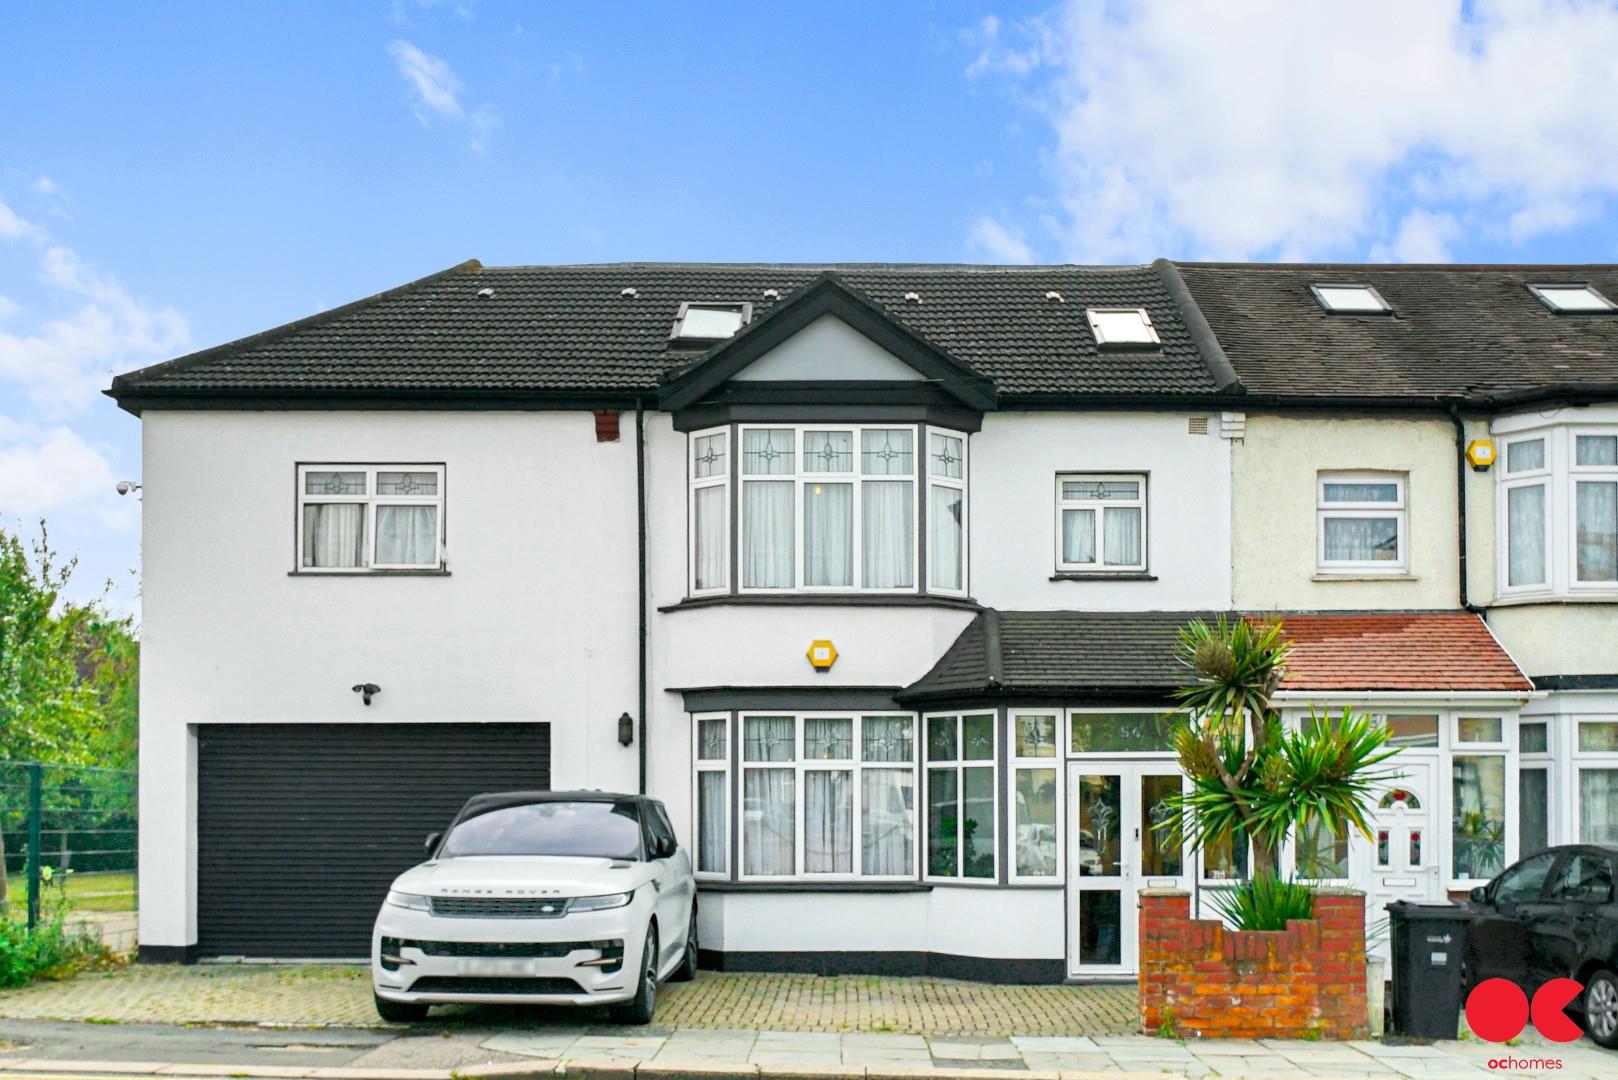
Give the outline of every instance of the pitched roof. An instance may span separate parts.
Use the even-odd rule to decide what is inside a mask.
[[[1285,634],[1294,641],[1281,690],[1477,690],[1530,691],[1534,686],[1496,640],[1481,618],[1468,612],[1281,615]]]
[[[1618,266],[1178,264],[1176,268],[1250,395],[1288,397],[1431,398],[1464,399],[1485,405],[1546,392],[1618,396],[1618,315],[1553,313],[1528,290],[1528,284],[1584,281],[1618,302]],[[1389,303],[1392,314],[1355,315],[1326,313],[1310,290],[1311,283],[1369,283]]]
[[[1195,619],[1211,620],[1217,613],[1192,611],[1101,612],[984,610],[967,626],[931,670],[897,695],[899,701],[924,702],[998,695],[1135,697],[1144,700],[1166,700],[1190,675],[1174,654],[1180,628]],[[1478,617],[1465,612],[1430,613],[1263,614],[1280,618],[1294,645],[1280,689],[1314,691],[1390,691],[1469,690],[1525,692],[1534,688]]]
[[[116,378],[110,393],[127,407],[183,397],[296,397],[591,394],[627,397],[654,392],[665,374],[700,356],[669,338],[682,301],[747,301],[756,319],[825,272],[865,296],[897,323],[993,382],[1001,395],[1206,395],[1219,385],[1180,314],[1180,305],[1158,267],[1006,267],[856,264],[791,265],[630,263],[568,266],[486,267],[471,261],[332,311]],[[1101,354],[1089,329],[1084,309],[1093,306],[1145,307],[1163,340],[1162,351]]]

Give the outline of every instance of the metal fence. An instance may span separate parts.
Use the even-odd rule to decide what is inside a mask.
[[[55,765],[36,762],[0,762],[0,840],[3,844],[8,909],[15,912],[26,900],[28,926],[56,913],[136,911],[137,781],[134,770]]]

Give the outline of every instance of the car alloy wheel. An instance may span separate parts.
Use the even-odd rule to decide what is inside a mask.
[[[1586,990],[1583,1003],[1587,1029],[1595,1041],[1609,1048],[1618,1043],[1618,977],[1611,972],[1603,970],[1592,976]]]

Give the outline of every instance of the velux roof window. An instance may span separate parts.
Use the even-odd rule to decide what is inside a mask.
[[[1539,300],[1554,312],[1563,313],[1604,313],[1614,311],[1615,305],[1590,285],[1583,283],[1558,283],[1554,284],[1531,284],[1527,287]]]
[[[1104,349],[1154,349],[1161,343],[1148,312],[1141,308],[1089,308],[1086,312],[1090,326],[1098,345]]]
[[[671,336],[674,340],[717,341],[729,338],[739,331],[751,318],[751,303],[704,303],[686,302],[681,304]]]
[[[1392,309],[1372,286],[1362,283],[1315,283],[1309,287],[1324,310],[1334,314],[1390,314]]]

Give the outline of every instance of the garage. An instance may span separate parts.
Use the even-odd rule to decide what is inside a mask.
[[[291,724],[199,725],[197,729],[198,773],[198,955],[275,958],[356,958],[368,955],[372,923],[391,880],[423,857],[424,836],[444,828],[466,798],[482,791],[550,789],[549,724],[457,724]]]

